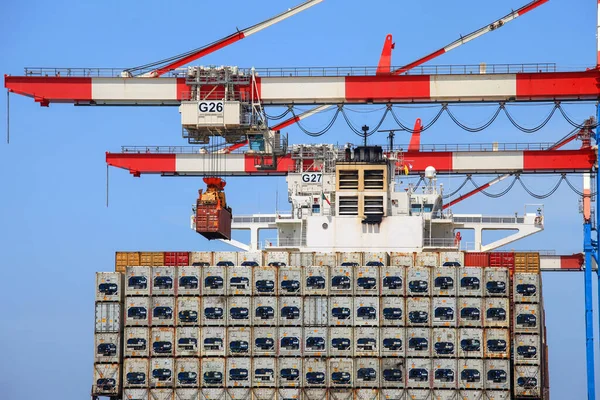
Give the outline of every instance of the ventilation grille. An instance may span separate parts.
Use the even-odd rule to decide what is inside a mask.
[[[358,196],[339,196],[339,215],[354,215],[354,216],[358,215]]]
[[[365,190],[384,190],[384,172],[381,168],[377,170],[364,170],[364,186]]]
[[[379,196],[364,196],[364,215],[383,215],[384,213],[383,197]]]
[[[339,170],[339,186],[340,190],[358,190],[358,170]]]

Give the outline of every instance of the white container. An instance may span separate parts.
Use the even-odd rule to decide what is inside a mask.
[[[510,332],[508,329],[492,328],[488,328],[484,330],[484,358],[509,358],[510,352]]]
[[[365,252],[363,255],[363,264],[365,265],[369,265],[369,263],[381,263],[383,267],[389,265],[389,256],[387,252]]]
[[[94,335],[95,347],[95,363],[118,363],[121,355],[121,350],[120,335],[117,333],[97,333]]]
[[[268,267],[270,263],[276,266],[284,266],[291,265],[289,258],[289,253],[284,251],[264,251],[264,257],[265,263]]]
[[[458,380],[457,359],[442,359],[438,358],[432,360],[432,367],[433,371],[432,375],[433,381],[433,387],[436,389],[456,389],[458,386]]]
[[[219,296],[213,296],[211,297],[203,297],[201,304],[202,310],[201,319],[202,325],[207,326],[224,326],[226,323],[228,311],[227,306],[227,298]]]
[[[432,377],[431,364],[430,359],[422,358],[406,358],[406,386],[412,388],[429,388]]]
[[[226,328],[222,327],[203,327],[201,330],[201,338],[202,342],[201,347],[201,356],[206,357],[224,357],[226,353]]]
[[[118,272],[96,272],[96,301],[122,301],[124,291],[123,286],[123,274]]]
[[[452,266],[440,266],[433,268],[433,275],[432,277],[433,281],[432,290],[433,296],[456,296],[457,290],[457,277],[459,268]]]
[[[334,327],[329,329],[329,355],[336,357],[351,357],[353,353],[354,345],[354,341],[353,328],[349,327]]]
[[[225,295],[226,291],[227,276],[227,267],[219,266],[213,266],[209,267],[202,267],[202,285],[201,292],[203,296]]]
[[[231,400],[246,400],[250,399],[252,395],[251,390],[250,388],[244,388],[239,387],[235,388],[231,388],[226,390],[227,394],[227,398]]]
[[[479,267],[460,267],[458,271],[457,281],[458,293],[459,297],[466,297],[471,296],[480,297],[483,295],[483,291],[485,284],[483,277],[483,268]]]
[[[251,387],[251,375],[252,373],[251,358],[231,357],[233,358],[227,358],[226,363],[227,367],[226,382],[227,387]]]
[[[438,297],[432,299],[432,310],[431,314],[432,320],[432,325],[435,327],[457,327],[457,316],[456,297]]]
[[[302,392],[306,392],[301,389],[283,388],[277,390],[278,395],[278,399],[301,399],[302,393]],[[316,389],[309,389],[311,390],[307,390],[310,392],[314,391]],[[308,400],[307,395],[305,395],[304,400]]]
[[[226,390],[221,388],[215,388],[213,384],[210,388],[202,388],[200,392],[200,399],[203,400],[221,400],[226,398]]]
[[[199,296],[201,292],[200,293],[200,289],[202,278],[201,267],[195,266],[182,266],[177,268],[177,287],[176,291],[178,296]]]
[[[434,328],[432,331],[432,337],[431,339],[433,356],[437,358],[456,358],[457,352],[457,330],[454,328]]]
[[[123,392],[123,399],[126,400],[150,400],[149,394],[149,390],[147,389],[129,389],[125,388]]]
[[[175,318],[175,297],[152,297],[152,305],[151,326],[174,326]]]
[[[538,333],[540,328],[540,319],[539,304],[515,304],[514,313],[514,331],[518,333]]]
[[[302,295],[302,290],[303,272],[301,267],[295,266],[288,266],[284,267],[278,267],[278,288],[280,296],[298,296]]]
[[[364,265],[363,260],[363,253],[359,252],[339,252],[337,255],[337,265],[341,266],[342,264],[347,263],[352,263],[358,265]]]
[[[369,388],[371,389],[362,388],[364,389],[354,389],[355,397],[358,400],[378,400],[378,395],[379,389]],[[350,396],[350,400],[353,398],[351,397]]]
[[[303,376],[304,380],[304,385],[307,387],[326,387],[328,378],[327,364],[327,360],[323,358],[305,358],[303,364],[304,372]]]
[[[379,317],[380,313],[379,306],[379,297],[356,297],[354,300],[354,322],[355,326],[379,326]]]
[[[277,375],[276,360],[275,358],[253,358],[252,369],[252,383],[253,387],[275,387]]]
[[[440,265],[439,257],[439,253],[435,252],[417,252],[415,259],[415,266],[424,267],[434,267]]]
[[[325,297],[308,296],[304,298],[304,305],[303,309],[304,319],[303,324],[306,326],[316,327],[321,326],[329,326],[329,316],[328,299],[329,298]]]
[[[220,261],[221,262],[230,262],[234,264],[235,265],[239,265],[238,260],[238,256],[239,252],[214,252],[213,255],[213,259],[214,265],[218,265]]]
[[[539,398],[541,395],[542,374],[539,366],[514,366],[514,390],[516,396],[531,397]]]
[[[508,297],[509,289],[509,280],[508,269],[503,267],[489,267],[484,269],[484,276],[485,286],[484,293],[486,297]]]
[[[510,384],[511,372],[509,366],[509,360],[485,360],[485,389],[495,389],[506,390],[510,389]]]
[[[179,388],[194,387],[198,387],[200,382],[200,367],[199,360],[195,358],[181,358],[176,360],[175,377],[175,386]]]
[[[305,267],[315,265],[314,260],[314,253],[310,252],[305,252],[301,253],[295,252],[294,253],[290,253],[290,264],[288,265],[297,266],[301,266]]]
[[[540,336],[535,334],[516,334],[514,337],[514,351],[515,362],[518,364],[523,364],[538,365],[540,364],[542,347],[541,348]]]
[[[278,310],[277,297],[254,297],[252,311],[254,315],[254,324],[257,326],[277,326],[278,316]]]
[[[381,338],[380,351],[381,356],[386,357],[404,358],[405,354],[405,345],[406,341],[405,336],[405,328],[381,328],[380,331]]]
[[[306,266],[303,268],[304,272],[304,295],[324,296],[328,295],[329,284],[330,280],[329,275],[329,266]]]
[[[485,345],[484,340],[484,330],[480,328],[460,328],[458,331],[458,356],[461,358],[483,358]],[[482,376],[482,382],[483,380],[483,374]]]
[[[359,266],[355,268],[355,283],[354,281],[355,293],[357,295],[379,295],[379,284],[380,268],[382,267],[376,266]]]
[[[330,279],[329,283],[330,287],[330,295],[351,295],[353,292],[353,270],[354,270],[353,266],[335,266],[330,268]]]
[[[271,296],[276,295],[277,291],[277,267],[252,267],[253,275],[253,294],[256,296]]]
[[[176,274],[176,267],[168,266],[159,266],[152,268],[152,287],[151,291],[153,296],[175,296]]]
[[[458,360],[458,384],[460,389],[483,389],[484,387],[485,374],[484,365],[484,360],[480,359],[464,359],[462,358]]]
[[[484,398],[484,392],[481,390],[460,390],[458,394],[458,399],[461,400],[488,400]]]
[[[272,400],[277,398],[277,389],[271,388],[266,388],[262,387],[258,388],[254,384],[254,388],[252,391],[252,395],[254,396],[254,400]]]
[[[381,373],[380,376],[381,387],[388,388],[403,388],[404,386],[405,375],[406,375],[405,371],[404,358],[382,358],[380,368]]]
[[[405,393],[404,389],[382,389],[380,390],[381,394],[381,398],[387,400],[392,400],[396,399],[405,400]]]
[[[150,390],[150,399],[153,400],[170,400],[172,399],[174,394],[174,390],[172,389],[159,388],[155,388]]]
[[[279,326],[302,326],[303,318],[303,301],[302,297],[281,297],[278,302],[279,310]]]
[[[121,384],[120,369],[120,364],[94,364],[94,379],[92,389],[92,395],[103,396],[117,395],[120,391]]]
[[[127,297],[125,300],[125,326],[150,326],[151,306],[151,298],[147,297]]]
[[[116,333],[121,331],[121,306],[119,303],[109,302],[96,302],[95,311],[95,333]],[[145,320],[147,325],[147,317]]]
[[[406,389],[406,399],[415,400],[431,400],[432,392],[428,389],[414,389],[410,388],[412,389]]]
[[[455,390],[451,389],[434,389],[432,393],[432,400],[457,400],[457,393]]]
[[[177,320],[176,322],[178,326],[196,326],[200,324],[202,314],[202,310],[200,304],[200,297],[189,297],[177,297]]]
[[[354,356],[371,357],[375,357],[379,355],[379,328],[373,327],[355,327],[354,330]]]
[[[483,311],[482,304],[483,306],[482,298],[476,297],[462,297],[457,300],[458,306],[458,323],[459,327],[483,327]]]
[[[535,273],[515,273],[513,277],[513,297],[515,303],[539,303],[540,293],[541,293],[540,280],[540,275]]]
[[[385,266],[380,268],[380,272],[381,288],[380,292],[382,296],[404,296],[405,290],[405,266]]]
[[[459,251],[454,251],[456,252],[440,252],[440,265],[444,266],[444,263],[459,263],[461,267],[463,264],[464,266],[464,253]]]
[[[431,325],[431,303],[430,298],[422,297],[412,297],[406,299],[406,310],[407,318],[406,322],[407,326],[422,326],[426,327]]]
[[[278,387],[301,387],[303,382],[302,367],[302,358],[288,358],[282,357],[278,359],[277,366],[279,371],[277,379],[278,379]]]
[[[405,302],[403,297],[381,297],[381,326],[404,326],[405,324],[406,313],[405,312]]]
[[[124,357],[149,357],[150,341],[150,329],[145,327],[125,327],[123,339],[124,341],[123,345]]]
[[[251,295],[253,291],[252,272],[253,267],[247,266],[229,266],[227,272],[227,294],[231,296],[234,295]]]
[[[199,400],[200,390],[196,388],[177,388],[175,391],[175,395],[174,400]],[[200,378],[199,376],[198,381]]]
[[[330,325],[335,326],[353,326],[353,297],[330,297],[329,302],[329,311]]]
[[[431,268],[427,267],[412,267],[406,269],[406,294],[409,296],[430,296],[431,292]]]
[[[414,266],[414,254],[412,253],[392,252],[390,254],[390,265],[395,266],[411,267]]]
[[[379,368],[380,366],[379,358],[356,358],[354,361],[354,386],[357,387],[367,388],[372,387],[379,387],[381,376]]]
[[[228,326],[252,326],[252,298],[250,297],[232,296],[228,298],[227,305],[228,310],[227,315]]]
[[[240,265],[245,262],[249,262],[256,263],[260,266],[264,266],[263,260],[263,256],[262,252],[258,251],[256,252],[239,252],[238,255],[238,262]]]
[[[174,369],[174,359],[170,358],[152,358],[150,364],[149,378],[150,383],[150,387],[155,388],[172,388],[174,384],[176,372]]]
[[[200,360],[201,364],[201,372],[202,376],[201,387],[224,387],[226,382],[225,359],[223,358],[203,358]],[[212,398],[211,394],[217,394],[221,392],[205,392],[203,389],[203,394],[207,393],[207,397]]]
[[[252,329],[253,333],[252,338],[252,354],[255,356],[272,356],[277,353],[279,337],[278,335],[277,328],[273,327],[253,327]]]
[[[302,328],[298,327],[280,327],[278,330],[279,335],[278,344],[278,354],[281,356],[301,356],[303,353],[303,345]]]
[[[492,297],[484,299],[484,308],[485,312],[484,317],[484,327],[503,327],[508,328],[510,323],[509,314],[509,302],[508,298],[490,298]]]
[[[213,260],[213,253],[211,252],[190,252],[190,263],[193,267],[196,263],[196,266],[200,266],[202,267],[207,266],[214,265]]]
[[[336,259],[336,254],[334,253],[322,253],[316,252],[314,255],[314,265],[323,266],[327,266],[329,267],[334,266],[337,264]]]
[[[227,352],[228,356],[250,356],[252,349],[252,328],[248,327],[239,327],[235,328],[227,328]]]
[[[200,329],[197,327],[176,327],[176,344],[175,353],[177,357],[187,356],[188,357],[199,357],[199,350],[201,346]]]
[[[354,374],[353,361],[352,359],[339,359],[333,358],[329,360],[329,366],[328,370],[329,374],[329,383],[330,387],[352,387],[354,383],[355,378]]]
[[[152,268],[147,266],[129,266],[126,268],[125,283],[125,296],[148,296],[151,294],[152,278]]]
[[[428,328],[406,328],[406,340],[404,346],[406,349],[406,357],[430,357],[432,353],[431,335],[432,331]]]
[[[502,391],[488,390],[486,391],[485,392],[486,400],[511,400],[511,392],[509,391]]]
[[[306,356],[323,357],[327,355],[328,345],[328,328],[324,327],[304,327],[304,355]]]
[[[150,353],[151,357],[171,357],[174,355],[175,343],[175,332],[174,328],[166,327],[152,327],[150,333],[150,338],[151,346]]]

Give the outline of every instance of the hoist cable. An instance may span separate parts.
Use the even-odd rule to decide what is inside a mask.
[[[553,188],[547,193],[543,195],[540,195],[533,192],[528,188],[525,185],[522,181],[518,175],[517,178],[519,181],[524,190],[531,196],[537,199],[544,199],[550,196],[556,192],[564,179],[565,179],[565,175],[563,174],[562,173],[561,177]]]
[[[536,127],[532,128],[526,128],[520,125],[512,116],[507,109],[502,103],[499,108],[503,109],[505,114],[511,123],[518,129],[525,133],[534,133],[538,131],[544,127],[551,119],[555,112],[557,108],[561,108],[560,107],[559,103],[556,103],[552,110],[541,124]]]
[[[461,123],[450,110],[449,108],[445,108],[447,113],[454,123],[464,130],[473,133],[479,132],[489,127],[496,119],[500,113],[502,108],[498,107],[496,111],[492,117],[487,122],[482,125],[478,127],[474,128],[469,127]]]
[[[443,199],[446,199],[451,197],[458,193],[469,181],[470,177],[467,177],[463,182],[456,190],[449,194],[445,195],[443,195]]]
[[[302,131],[303,132],[309,136],[314,137],[322,136],[325,133],[333,126],[342,108],[343,107],[339,106],[330,122],[321,130],[317,132],[311,132],[306,129],[300,124],[300,119],[295,122]],[[293,116],[295,120],[297,117],[293,109],[293,108],[290,109]]]

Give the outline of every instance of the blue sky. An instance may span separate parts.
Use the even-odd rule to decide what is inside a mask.
[[[190,207],[202,185],[201,179],[145,177],[136,180],[123,170],[110,170],[110,207],[105,208],[105,151],[118,151],[121,145],[184,145],[177,108],[77,108],[63,104],[42,109],[30,99],[11,96],[11,145],[0,144],[0,215],[3,280],[0,302],[5,305],[0,340],[4,344],[0,372],[0,391],[5,399],[29,399],[42,388],[47,399],[75,400],[88,397],[92,378],[94,272],[112,270],[115,250],[227,250],[228,246],[207,242],[188,228]],[[3,3],[4,18],[0,28],[0,73],[21,74],[24,66],[73,67],[130,67],[170,56],[210,42],[295,5],[296,1],[255,0],[251,3],[179,1],[122,2],[22,1],[8,0]],[[448,2],[375,0],[368,3],[328,0],[304,13],[207,57],[198,64],[235,65],[242,67],[333,66],[376,66],[386,33],[394,34],[393,64],[405,64],[521,6],[525,1],[484,2],[472,0]],[[596,2],[579,0],[563,1],[554,0],[494,33],[443,56],[433,64],[474,64],[554,62],[564,69],[583,69],[596,63]],[[585,398],[585,374],[583,308],[583,273],[547,273],[543,278],[549,343],[552,398],[579,399]],[[564,185],[545,202],[546,231],[515,244],[514,249],[553,249],[561,255],[582,251],[582,228],[577,196]],[[423,143],[555,142],[572,128],[558,115],[544,129],[530,136],[519,132],[503,116],[486,131],[476,134],[464,133],[445,116],[422,137]],[[235,214],[271,212],[275,209],[275,192],[286,193],[284,178],[229,178],[226,194]],[[506,197],[496,200],[475,196],[454,208],[455,213],[511,214],[522,211],[524,203],[538,203],[517,186]],[[305,136],[296,126],[287,130],[292,143],[359,141],[340,119],[331,131],[317,140]],[[519,107],[514,113],[522,124],[535,127],[550,110],[549,106]],[[489,107],[462,107],[455,112],[463,122],[477,126],[494,112]],[[542,193],[552,187],[557,177],[528,176],[523,179],[535,191]],[[594,105],[567,105],[566,111],[579,122],[595,113]],[[400,117],[409,124],[418,116],[428,121],[435,109],[406,110]],[[351,114],[356,125],[377,123],[380,112]],[[315,130],[327,122],[327,115],[305,121],[307,128]],[[6,96],[0,96],[0,120],[5,120]],[[460,179],[441,177],[446,187],[454,187]],[[384,143],[385,136],[373,137],[372,143]],[[399,135],[397,142],[408,142],[408,136]],[[504,187],[502,183],[489,191],[497,193]],[[381,128],[394,128],[389,120]],[[580,177],[571,178],[580,187]],[[280,199],[280,210],[288,206]]]

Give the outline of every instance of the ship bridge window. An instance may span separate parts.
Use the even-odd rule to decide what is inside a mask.
[[[433,204],[424,204],[423,208],[423,212],[432,212],[433,208]]]
[[[421,204],[411,204],[411,212],[414,213],[420,213],[422,209],[422,208]]]

